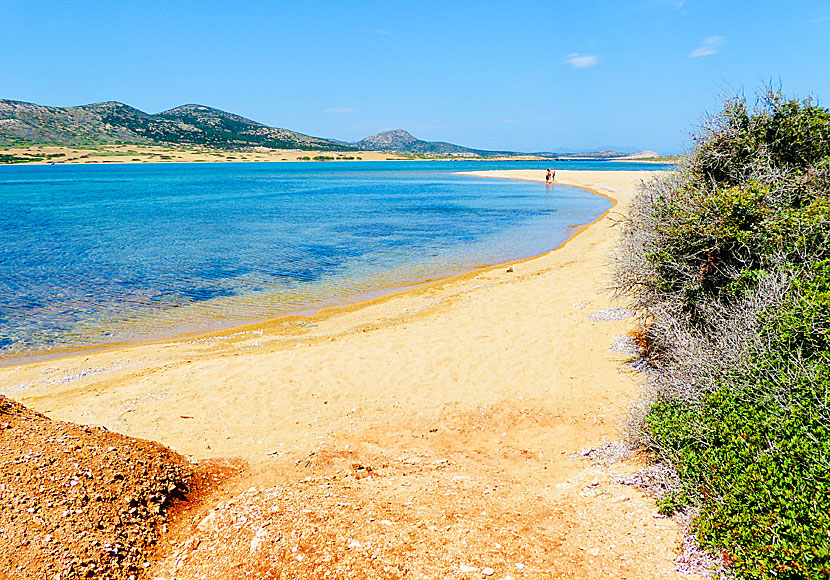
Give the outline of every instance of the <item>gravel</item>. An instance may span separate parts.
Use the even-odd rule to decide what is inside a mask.
[[[593,321],[603,321],[607,322],[628,319],[634,317],[636,313],[628,308],[618,307],[614,307],[610,308],[606,308],[601,310],[595,311],[588,315],[588,318]]]
[[[0,577],[23,578],[90,578],[116,580],[144,577],[145,564],[165,524],[169,508],[185,497],[193,466],[183,457],[156,443],[129,438],[105,430],[52,420],[0,395],[0,548]]]

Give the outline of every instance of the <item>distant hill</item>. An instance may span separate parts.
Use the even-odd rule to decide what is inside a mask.
[[[0,99],[0,148],[34,145],[57,145],[73,147],[120,144],[172,145],[199,146],[230,150],[251,149],[256,148],[337,151],[351,150],[384,151],[416,154],[461,157],[490,157],[527,155],[518,152],[474,149],[440,141],[424,141],[401,129],[382,132],[353,143],[310,136],[286,129],[271,127],[225,111],[197,104],[187,104],[156,114],[150,114],[125,104],[113,101],[70,107],[53,107],[18,101]],[[619,151],[596,151],[594,152],[565,154],[544,152],[529,155],[551,159],[602,159],[627,157]],[[646,152],[644,156],[657,154]]]
[[[648,150],[629,154],[624,156],[624,159],[634,160],[641,159],[645,160],[652,159],[656,159],[662,157],[656,152]]]
[[[644,160],[649,159],[660,158],[659,154],[653,151],[643,151],[632,153],[627,153],[615,150],[599,150],[595,151],[570,153],[542,152],[537,152],[530,154],[547,159],[558,160],[635,160],[641,159]]]
[[[403,129],[387,131],[365,138],[351,145],[360,150],[383,151],[394,151],[412,153],[417,153],[470,156],[478,156],[485,157],[507,155],[517,155],[515,152],[481,150],[460,146],[445,142],[431,142],[418,139]]]
[[[307,136],[290,130],[270,127],[231,113],[200,105],[184,105],[155,115],[149,114],[119,102],[108,102],[72,107],[51,107],[10,100],[0,100],[0,146],[43,144],[78,146],[125,143],[148,144],[176,144],[231,149],[258,147],[314,150],[342,150],[349,147],[340,142]]]

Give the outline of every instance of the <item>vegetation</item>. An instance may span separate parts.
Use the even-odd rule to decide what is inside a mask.
[[[684,155],[671,155],[665,156],[652,157],[641,159],[637,159],[637,162],[644,163],[659,163],[674,164],[679,162],[686,158]]]
[[[617,291],[632,296],[645,317],[647,350],[655,368],[644,399],[632,416],[632,437],[676,471],[677,487],[662,500],[663,511],[691,508],[696,515],[693,525],[701,545],[720,557],[731,573],[741,578],[830,578],[830,111],[807,100],[786,99],[780,92],[767,91],[752,108],[740,97],[727,100],[722,112],[707,121],[697,136],[695,149],[672,174],[648,184],[632,205],[617,258]]]
[[[168,111],[151,115],[122,103],[108,102],[72,107],[47,107],[23,102],[0,99],[0,111],[3,117],[17,122],[4,126],[0,134],[0,147],[39,145],[78,146],[97,146],[117,144],[133,144],[201,147],[229,150],[240,150],[253,148],[317,150],[329,151],[352,150],[349,145],[327,139],[316,138],[285,129],[270,127],[231,113],[198,105],[184,105]]]
[[[62,156],[64,155],[59,153],[55,154],[48,154],[44,153],[38,154],[25,154],[17,155],[10,153],[0,153],[0,164],[33,163]]]
[[[0,154],[0,164],[6,164],[25,163],[41,161],[43,160],[43,157],[30,156],[19,156],[12,154]]]

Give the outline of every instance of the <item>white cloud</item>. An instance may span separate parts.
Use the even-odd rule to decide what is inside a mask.
[[[689,58],[697,58],[715,54],[726,44],[726,39],[722,36],[711,36],[704,39],[701,44],[689,54]]]
[[[324,109],[325,114],[326,113],[349,113],[354,112],[354,109],[349,107],[334,107],[332,108]]]
[[[823,17],[814,18],[808,21],[811,23],[819,23],[824,22],[830,20],[830,16],[821,16]]]
[[[598,57],[595,55],[585,55],[577,53],[570,53],[563,61],[577,69],[581,69],[595,66],[598,62]]]

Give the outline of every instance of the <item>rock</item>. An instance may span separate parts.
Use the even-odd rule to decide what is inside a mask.
[[[254,537],[251,542],[250,547],[250,552],[255,552],[258,547],[268,534],[267,530],[263,527],[259,527]]]
[[[205,516],[197,526],[200,531],[205,532],[209,531],[212,527],[213,522],[216,517],[216,511],[212,511],[206,516]]]
[[[492,576],[495,572],[494,568],[486,567],[481,570],[481,574],[485,575],[486,576]]]

